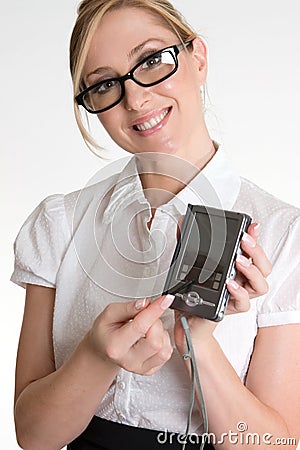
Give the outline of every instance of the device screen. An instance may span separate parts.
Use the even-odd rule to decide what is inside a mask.
[[[224,215],[214,216],[197,212],[194,216],[189,237],[186,241],[185,247],[182,254],[184,255],[178,269],[176,277],[178,281],[197,283],[209,289],[218,290],[226,275],[226,265],[230,259],[234,248],[238,232],[237,221]]]

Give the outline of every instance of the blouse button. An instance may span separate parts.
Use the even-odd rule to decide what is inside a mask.
[[[124,390],[126,386],[126,385],[123,381],[119,381],[121,382],[118,382],[118,387],[120,390]]]

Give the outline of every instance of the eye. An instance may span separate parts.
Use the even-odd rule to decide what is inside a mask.
[[[159,66],[162,62],[162,53],[159,53],[151,56],[142,64],[141,69],[147,69],[145,70],[153,69]]]
[[[117,80],[109,79],[107,80],[106,80],[97,84],[94,89],[93,88],[91,92],[94,96],[94,94],[98,94],[102,95],[107,93],[111,91],[117,87],[118,86],[118,82]]]

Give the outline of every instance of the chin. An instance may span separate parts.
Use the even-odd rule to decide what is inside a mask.
[[[180,151],[178,144],[174,144],[174,142],[166,141],[168,142],[161,142],[157,145],[154,144],[150,146],[149,145],[146,151],[145,146],[142,151],[137,152],[139,156],[140,155],[145,155],[146,158],[150,160],[150,159],[155,160],[160,160],[168,156],[174,156],[179,155]]]
[[[142,152],[136,153],[136,155],[138,158],[150,161],[161,161],[172,155],[172,153],[170,152],[154,151],[150,151],[148,152]]]

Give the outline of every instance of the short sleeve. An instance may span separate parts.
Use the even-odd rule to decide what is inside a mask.
[[[11,281],[23,287],[28,283],[54,288],[56,284],[56,279],[59,268],[67,247],[69,239],[69,228],[66,217],[64,205],[64,195],[60,194],[55,194],[44,199],[36,208],[27,219],[21,228],[14,243],[15,260],[13,273],[11,277]]]
[[[287,324],[292,323],[300,323],[300,229],[300,218],[298,217],[289,227],[287,231],[281,239],[274,252],[272,260],[273,267],[272,272],[268,279],[269,287],[269,293],[258,300],[257,306],[258,310],[258,326],[262,327]]]

